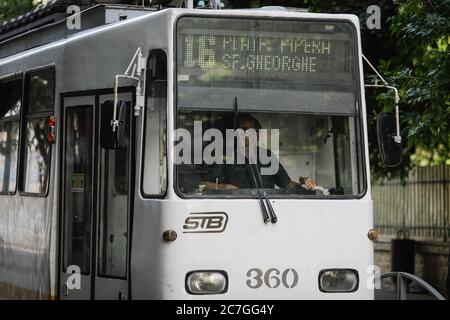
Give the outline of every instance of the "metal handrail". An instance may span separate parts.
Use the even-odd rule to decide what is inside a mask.
[[[442,295],[428,283],[422,279],[412,274],[404,272],[389,272],[381,275],[380,278],[382,280],[388,278],[397,278],[396,286],[397,300],[406,300],[407,284],[407,279],[417,283],[430,294],[430,295],[439,300],[446,300],[444,296]]]

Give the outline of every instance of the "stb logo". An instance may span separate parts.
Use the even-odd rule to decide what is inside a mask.
[[[223,212],[217,212],[215,213],[191,213],[189,217],[186,218],[183,228],[184,229],[183,233],[220,233],[224,231],[226,227],[228,220],[228,215]]]

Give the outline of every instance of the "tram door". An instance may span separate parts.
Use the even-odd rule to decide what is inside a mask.
[[[118,98],[126,102],[127,110],[125,125],[127,129],[122,143],[117,149],[109,150],[101,148],[99,142],[100,115],[103,104],[107,99],[112,99],[112,95],[97,95],[73,97],[65,97],[63,101],[64,113],[62,171],[62,213],[61,230],[62,234],[60,274],[60,299],[128,299],[128,272],[130,199],[130,171],[129,173],[132,93],[121,93]]]

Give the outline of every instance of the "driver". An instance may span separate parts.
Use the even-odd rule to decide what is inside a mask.
[[[258,173],[252,173],[252,166],[248,163],[243,164],[238,164],[226,165],[221,175],[214,178],[212,176],[199,183],[207,189],[228,189],[251,188],[255,188],[255,179],[259,180]],[[288,174],[282,165],[278,162],[278,172],[272,175],[261,175],[263,188],[272,189],[276,186],[283,189],[302,189],[311,190],[315,187],[315,183],[311,178],[305,177],[299,177],[299,183],[291,180]],[[248,113],[240,113],[238,120],[239,128],[245,131],[249,129],[253,129],[257,132],[256,136],[259,140],[259,131],[261,126],[258,120]],[[260,162],[259,157],[254,165],[261,173],[261,168],[270,166],[270,164],[265,165]],[[249,139],[246,136],[245,140],[246,162],[248,162]],[[277,157],[272,157],[270,150],[266,150],[268,156],[274,161],[278,161]],[[259,155],[259,147],[258,145],[255,154]]]

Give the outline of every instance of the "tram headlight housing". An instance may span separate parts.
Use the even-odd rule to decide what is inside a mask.
[[[199,295],[210,294],[222,294],[226,292],[228,288],[228,277],[226,272],[222,271],[191,271],[186,276],[186,291],[191,294]]]
[[[328,269],[322,270],[319,274],[319,289],[323,292],[331,293],[348,292],[355,292],[358,288],[359,283],[359,279],[358,272],[352,269]]]

